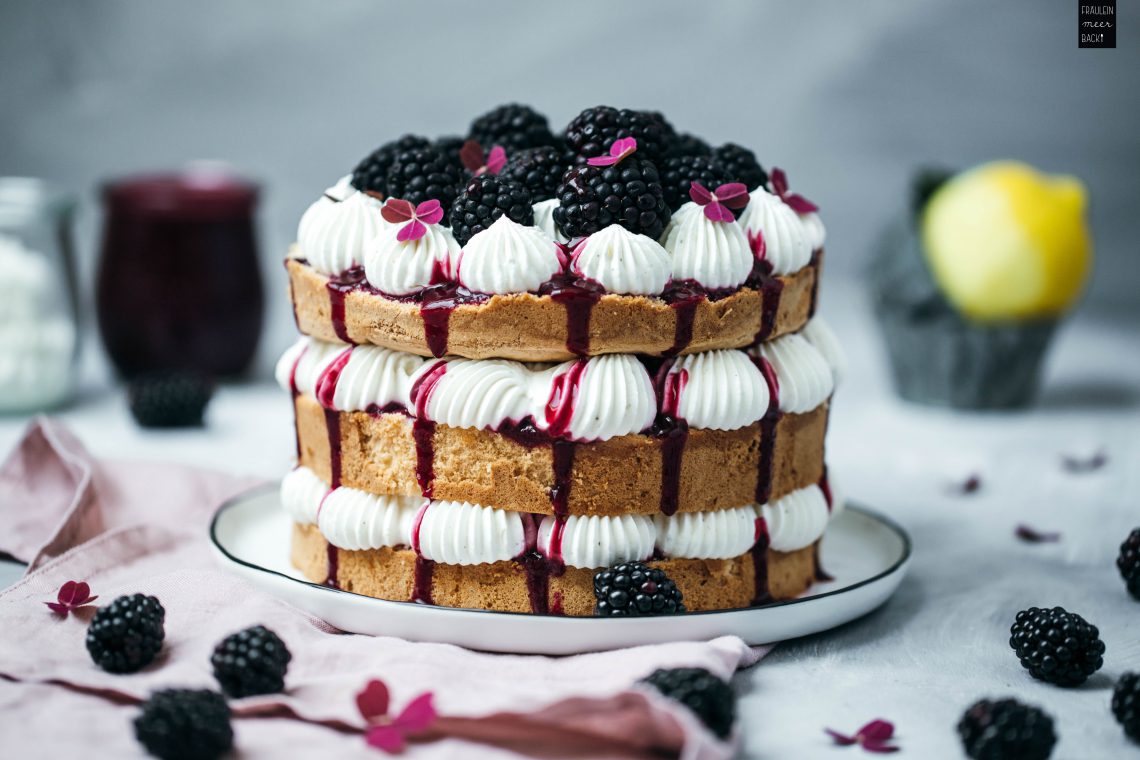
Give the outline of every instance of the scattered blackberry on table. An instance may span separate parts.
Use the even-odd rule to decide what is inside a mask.
[[[713,155],[724,170],[726,182],[740,182],[746,185],[750,192],[760,186],[766,186],[768,181],[768,175],[757,160],[753,152],[739,145],[732,143],[726,143],[715,150]]]
[[[139,426],[152,428],[190,427],[202,425],[205,410],[213,394],[213,381],[200,373],[171,371],[154,373],[140,376],[131,381],[128,390],[128,403],[132,414]]]
[[[230,710],[223,696],[211,690],[167,689],[153,693],[142,706],[142,712],[133,720],[136,738],[150,754],[164,760],[213,760],[226,754],[233,747],[233,732],[230,720]]]
[[[152,662],[161,649],[165,635],[164,626],[165,610],[155,597],[138,594],[118,597],[110,604],[99,609],[93,617],[86,634],[86,647],[94,663],[107,672],[119,674],[136,672]]]
[[[442,136],[431,142],[430,147],[441,153],[460,170],[464,170],[465,168],[460,157],[460,151],[467,139],[459,136]]]
[[[1116,563],[1121,575],[1125,582],[1129,593],[1136,599],[1140,600],[1140,527],[1133,530],[1122,544]]]
[[[962,717],[957,728],[967,755],[975,760],[1046,760],[1052,752],[1056,739],[1052,718],[1038,708],[1023,704],[1013,699],[990,700],[986,699],[978,702],[969,708]]]
[[[226,695],[233,697],[278,693],[284,691],[284,678],[292,655],[282,640],[272,631],[260,624],[231,635],[218,644],[211,657],[213,672]]]
[[[1120,677],[1114,688],[1111,704],[1112,712],[1115,718],[1121,725],[1127,735],[1135,741],[1140,742],[1140,673],[1126,672]]]
[[[1077,614],[1069,612],[1060,607],[1045,609],[1033,607],[1018,613],[1011,629],[1010,645],[1015,651],[1021,663],[1034,678],[1061,686],[1077,686],[1102,667],[1105,645],[1099,638],[1099,630]]]
[[[687,133],[681,133],[672,139],[666,152],[666,157],[689,156],[713,156],[713,149],[706,141],[694,135]]]
[[[553,212],[554,222],[568,239],[588,236],[615,222],[635,233],[643,234],[655,240],[660,237],[671,216],[657,168],[652,162],[628,157],[617,164],[606,166],[579,166],[567,172],[557,190],[559,205]]]
[[[607,106],[597,106],[583,111],[570,122],[566,129],[565,137],[569,147],[577,154],[576,163],[583,164],[589,158],[607,154],[612,143],[619,137],[635,137],[642,158],[652,160],[662,157],[668,145],[671,129],[659,114],[625,109],[620,110]]]
[[[488,151],[495,145],[501,145],[510,157],[516,151],[529,148],[552,145],[554,141],[547,119],[530,107],[522,104],[513,103],[500,106],[474,120],[471,125],[468,138],[476,141]]]
[[[643,680],[665,696],[682,703],[694,713],[714,734],[723,739],[730,734],[736,716],[734,692],[728,683],[704,668],[675,668],[671,669],[659,669]]]
[[[660,167],[661,181],[666,202],[671,210],[675,212],[685,203],[691,200],[689,193],[691,183],[695,181],[711,191],[725,182],[723,169],[712,157],[702,156],[682,156],[664,159]]]
[[[640,562],[628,562],[597,572],[594,577],[594,590],[597,601],[595,615],[606,617],[624,616],[628,617],[666,615],[685,612],[682,593],[662,570],[649,567]]]
[[[520,224],[530,227],[535,223],[531,195],[523,185],[492,174],[482,174],[471,179],[452,207],[449,216],[449,222],[456,240],[462,247],[475,235],[489,227],[503,215]]]
[[[407,134],[398,139],[385,143],[359,162],[352,172],[351,184],[358,190],[364,192],[369,191],[384,194],[389,170],[398,154],[414,148],[426,148],[432,144],[426,138],[416,135]]]
[[[463,186],[463,172],[444,154],[430,147],[410,149],[397,154],[389,170],[384,191],[386,197],[407,200],[415,206],[430,199],[438,200],[446,214]]]
[[[564,154],[558,148],[550,146],[525,149],[510,156],[499,177],[521,184],[529,191],[534,202],[554,198],[559,184],[568,167]]]

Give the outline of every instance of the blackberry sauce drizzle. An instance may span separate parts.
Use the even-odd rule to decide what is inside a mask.
[[[672,371],[674,361],[667,361],[659,369],[655,379],[655,388],[657,392],[659,413],[652,429],[652,434],[660,441],[661,453],[661,489],[659,511],[668,516],[675,514],[678,508],[682,461],[689,430],[688,423],[679,416],[680,396],[688,380],[688,370]]]
[[[414,574],[411,601],[431,605],[435,603],[432,596],[435,562],[424,557],[421,551],[420,533],[424,516],[431,502],[425,501],[417,513],[414,521],[412,533],[412,548],[415,554]]]
[[[771,493],[777,424],[780,418],[779,405],[779,386],[777,377],[773,367],[765,358],[753,356],[752,360],[761,372],[768,386],[770,398],[768,410],[760,421],[760,450],[758,460],[755,499],[758,504],[768,503]]]
[[[754,544],[750,551],[753,561],[754,589],[753,606],[769,603],[773,600],[769,587],[768,569],[768,551],[770,543],[770,539],[766,521],[763,517],[757,517],[755,524],[755,539]]]
[[[414,406],[415,415],[413,419],[413,436],[416,452],[416,477],[422,495],[426,497],[432,496],[435,475],[434,470],[434,444],[435,422],[429,419],[427,409],[431,394],[435,387],[446,372],[447,366],[446,362],[440,361],[430,367],[417,378],[410,391],[410,398]]]

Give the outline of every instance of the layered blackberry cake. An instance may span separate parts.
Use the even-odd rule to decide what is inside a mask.
[[[543,116],[524,106],[507,104],[473,121],[467,139],[406,136],[377,148],[306,210],[286,263],[299,339],[281,358],[276,376],[295,404],[297,467],[282,480],[281,501],[294,522],[291,557],[301,574],[315,582],[383,599],[488,610],[586,616],[736,609],[796,597],[824,575],[818,561],[819,540],[841,504],[829,484],[823,455],[829,404],[842,359],[828,326],[814,316],[825,232],[815,206],[789,189],[784,171],[763,169],[752,152],[733,143],[714,148],[695,136],[678,133],[659,113],[599,107],[584,110],[557,136]]]

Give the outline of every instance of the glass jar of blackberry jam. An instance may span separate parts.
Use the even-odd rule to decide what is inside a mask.
[[[256,350],[263,320],[263,294],[253,217],[258,194],[257,186],[213,165],[200,165],[179,173],[139,176],[111,181],[102,188],[106,212],[97,285],[97,312],[101,334],[110,358],[125,378],[158,371],[192,371],[215,377],[231,377],[247,371]]]

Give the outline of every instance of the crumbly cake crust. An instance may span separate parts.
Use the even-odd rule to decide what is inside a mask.
[[[549,489],[554,485],[552,450],[547,444],[528,448],[496,432],[436,425],[433,437],[433,498],[464,501],[530,513],[553,513]],[[568,514],[586,515],[655,514],[661,509],[663,455],[659,440],[648,435],[627,435],[599,442],[576,444],[570,478]],[[681,463],[677,504],[680,512],[733,509],[755,501],[763,426],[760,422],[735,431],[690,429]],[[417,459],[412,420],[401,414],[372,415],[361,412],[328,412],[339,417],[340,484],[376,494],[420,495],[416,474]],[[824,473],[824,438],[827,426],[828,404],[805,414],[782,414],[775,426],[770,500],[819,482]],[[299,395],[295,402],[299,463],[315,471],[325,482],[333,482],[326,410],[311,396]]]
[[[436,606],[530,613],[532,608],[523,564],[508,561],[468,566],[435,564],[432,572],[431,599]],[[662,568],[682,591],[687,609],[691,612],[747,608],[756,594],[752,555],[748,554],[725,560],[668,559],[648,562],[652,566]],[[340,589],[381,599],[410,601],[414,589],[416,556],[412,550],[383,548],[363,551],[337,550],[336,583]],[[814,582],[816,544],[791,553],[767,552],[769,592],[775,600],[791,599],[803,593]],[[593,569],[566,568],[562,575],[550,577],[548,598],[552,607],[569,616],[591,616],[594,610]],[[328,543],[314,525],[294,525],[291,551],[292,563],[312,582],[323,583],[328,578]]]
[[[497,357],[525,361],[561,361],[576,358],[567,348],[567,307],[548,296],[513,294],[492,296],[484,303],[458,305],[449,318],[447,354],[477,359]],[[624,353],[662,355],[673,346],[678,310],[658,298],[607,294],[592,308],[589,325],[589,355]],[[344,325],[349,339],[360,344],[370,344],[431,357],[418,304],[389,299],[368,291],[351,291],[344,298]],[[774,296],[749,288],[716,301],[700,301],[695,310],[691,340],[681,352],[685,354],[727,348],[738,348],[754,344],[760,331],[765,299]],[[300,332],[325,341],[341,342],[333,323],[327,276],[292,258],[286,262],[297,326]],[[769,339],[800,330],[810,318],[820,266],[818,261],[791,275],[778,278],[783,284]]]

